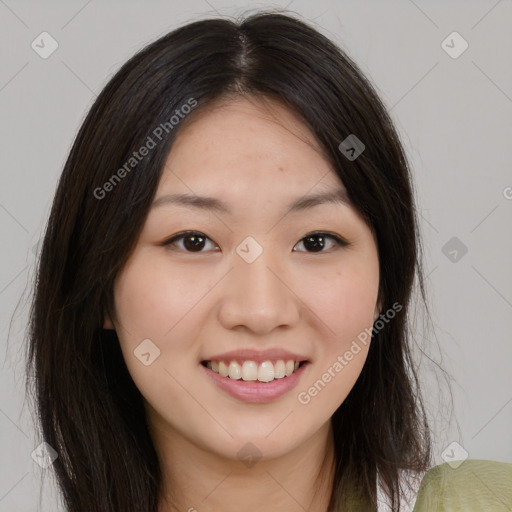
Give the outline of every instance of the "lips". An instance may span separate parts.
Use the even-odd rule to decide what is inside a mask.
[[[309,361],[308,357],[302,354],[296,353],[278,348],[274,348],[265,350],[247,349],[240,349],[209,356],[201,360],[201,363],[214,362],[220,363],[222,361],[228,362],[235,361],[242,365],[244,361],[253,361],[258,364],[268,361],[284,360],[285,361],[292,360],[300,363]]]
[[[229,377],[225,377],[202,365],[198,366],[212,382],[223,392],[240,401],[256,403],[267,403],[276,400],[285,395],[297,386],[301,378],[308,372],[310,364],[304,363],[289,375],[282,378],[273,379],[267,382],[253,381],[246,381],[242,379],[233,379]]]
[[[232,396],[245,401],[263,402],[277,398],[291,389],[296,385],[305,368],[311,361],[302,354],[278,348],[272,348],[264,350],[251,349],[247,348],[216,354],[202,360],[200,366],[204,368],[207,376],[211,379],[223,390]]]

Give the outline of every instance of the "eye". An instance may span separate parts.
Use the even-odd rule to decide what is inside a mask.
[[[207,236],[200,232],[192,231],[187,231],[178,234],[169,239],[162,244],[164,246],[170,246],[175,244],[179,241],[184,241],[184,245],[182,247],[178,247],[178,249],[183,250],[187,252],[206,252],[201,250],[205,247],[205,241],[211,241]]]
[[[206,252],[202,250],[208,240],[216,247],[212,240],[202,233],[195,231],[188,231],[179,233],[162,243],[163,246],[176,246],[178,250],[182,250],[186,252]],[[295,247],[302,243],[306,248],[306,252],[325,252],[324,248],[330,244],[325,242],[330,240],[331,247],[345,247],[349,245],[349,242],[334,234],[323,232],[314,232],[305,236]],[[183,241],[183,245],[179,247],[178,242]],[[174,247],[170,247],[173,251]]]
[[[334,247],[346,247],[350,244],[339,236],[333,234],[322,232],[315,232],[307,235],[300,241],[298,245],[302,243],[306,248],[313,249],[306,252],[328,252],[323,250],[326,246],[326,240],[331,240],[331,244],[334,243]]]

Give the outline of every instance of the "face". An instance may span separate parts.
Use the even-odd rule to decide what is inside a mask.
[[[293,450],[324,429],[357,380],[370,346],[358,341],[358,335],[371,329],[377,310],[379,267],[377,248],[370,229],[344,197],[345,187],[316,147],[313,135],[293,114],[274,102],[271,113],[255,100],[237,99],[202,113],[179,133],[169,154],[154,201],[135,249],[115,281],[114,294],[117,319],[114,326],[107,316],[104,327],[116,329],[128,370],[144,398],[150,426],[169,439],[186,441],[220,457],[237,459],[239,450],[251,442],[263,457],[274,458]],[[260,372],[259,361],[276,361],[274,372],[282,371],[278,359],[307,361],[296,373],[267,382],[236,380],[213,372],[202,364],[227,352],[253,350],[225,357],[229,373],[235,378],[238,367],[229,368],[231,359],[245,364],[249,379],[253,368]],[[165,198],[172,193],[214,198],[217,202],[178,203]],[[342,200],[307,204],[305,197],[330,192]],[[270,365],[263,364],[262,379],[269,378]]]

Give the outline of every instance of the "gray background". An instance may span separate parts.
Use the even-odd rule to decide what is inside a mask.
[[[374,83],[397,124],[413,168],[425,251],[425,266],[434,330],[418,330],[417,343],[453,377],[450,389],[442,372],[425,357],[418,359],[436,438],[436,463],[469,453],[469,457],[512,462],[512,235],[512,66],[512,1],[369,1],[299,0],[267,3],[203,0],[180,2],[104,1],[32,2],[0,0],[0,124],[1,156],[0,223],[2,246],[0,265],[0,328],[4,357],[0,383],[0,511],[19,512],[36,510],[41,476],[50,474],[35,463],[30,454],[41,441],[33,428],[29,402],[24,393],[23,343],[36,248],[48,215],[55,187],[71,144],[85,113],[110,76],[140,47],[178,26],[205,16],[240,15],[247,9],[285,6],[314,22],[319,30],[345,48]],[[30,46],[42,31],[48,31],[60,46],[49,58],[43,60]],[[470,44],[458,58],[451,58],[441,44],[455,30]],[[52,482],[43,487],[43,510],[57,510]],[[448,42],[457,52],[461,41]]]

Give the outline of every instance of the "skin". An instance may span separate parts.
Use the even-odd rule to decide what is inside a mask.
[[[359,333],[371,327],[378,312],[379,260],[373,233],[351,205],[327,204],[284,216],[285,206],[309,193],[345,188],[318,148],[313,135],[295,115],[270,99],[271,112],[257,99],[238,98],[218,103],[182,127],[168,156],[155,198],[171,193],[187,193],[217,197],[229,205],[232,215],[168,203],[151,210],[134,251],[116,279],[114,290],[116,323],[106,316],[104,327],[116,329],[129,372],[145,400],[148,423],[164,476],[159,511],[268,511],[283,512],[326,511],[332,486],[333,470],[333,435],[330,418],[348,394],[361,372],[369,346],[361,344],[359,353],[306,405],[299,402],[297,393],[306,391],[347,351]],[[257,404],[238,401],[213,384],[199,365],[208,356],[244,347],[261,349],[279,347],[303,354],[310,362],[296,388],[274,401]],[[318,231],[331,231],[350,243],[347,247],[337,246],[334,240],[325,238],[326,247],[319,253],[304,241],[305,236]],[[147,367],[133,354],[137,346],[148,337],[160,349],[160,355]],[[261,245],[263,253],[251,264],[240,257],[235,249],[249,235]],[[189,238],[164,247],[163,242],[184,230],[196,230],[208,238],[195,252]],[[239,458],[238,451],[250,441],[262,457],[250,467]]]

